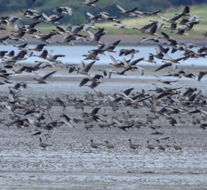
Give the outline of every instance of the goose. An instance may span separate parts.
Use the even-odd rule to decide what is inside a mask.
[[[4,43],[2,44],[7,45],[9,43],[5,40],[7,40],[11,37],[8,36],[0,38],[0,43]]]
[[[175,34],[188,36],[190,34],[186,33],[185,32],[182,28],[179,28],[177,32],[171,31],[171,33],[175,33]]]
[[[157,58],[160,59],[166,60],[164,58],[164,52],[166,55],[169,50],[169,48],[164,48],[160,45],[159,45],[155,48],[156,50],[156,54],[149,53],[151,54],[149,55],[152,55]]]
[[[47,74],[42,77],[41,77],[37,74],[39,77],[40,78],[35,78],[32,80],[35,80],[39,82],[40,83],[45,84],[46,83],[46,79],[55,73],[57,71],[53,71]],[[36,73],[35,72],[35,74],[36,74]]]
[[[202,81],[200,80],[204,77],[203,76],[207,74],[207,71],[199,71],[199,74],[197,80],[200,81]]]
[[[47,47],[47,44],[39,44],[34,48],[29,50],[38,51],[36,52],[41,52],[46,45]]]
[[[115,67],[123,67],[124,64],[120,62],[117,61],[114,57],[110,55],[110,59],[111,59],[113,63],[110,63],[110,65],[113,65]]]
[[[175,126],[177,123],[178,122],[174,119],[175,118],[169,117],[167,119],[169,123],[171,126]]]
[[[161,151],[165,151],[165,146],[159,143],[161,142],[157,139],[158,140],[156,140],[158,144],[156,145],[158,149],[163,150]]]
[[[81,55],[87,58],[83,59],[86,60],[90,60],[88,59],[93,60],[99,61],[100,59],[101,58],[97,57],[98,54],[105,51],[97,49],[96,49],[95,50],[91,50],[88,55]]]
[[[148,60],[142,60],[150,63],[158,64],[157,63],[154,59],[154,56],[150,54]]]
[[[113,22],[115,22],[121,24],[121,21],[117,20],[115,17],[111,16],[108,15],[108,13],[102,12],[100,12],[101,18],[108,21]]]
[[[59,116],[62,117],[66,120],[69,127],[74,128],[76,127],[73,125],[73,123],[72,119],[65,114],[63,114]],[[62,104],[65,104],[61,99],[61,102],[63,102]],[[63,107],[66,108],[66,105]],[[57,102],[57,99],[56,100]]]
[[[81,81],[79,85],[80,87],[84,85],[89,81],[94,82],[99,82],[99,79],[102,78],[103,78],[103,76],[99,74],[96,74],[94,77],[90,78],[85,78]]]
[[[199,24],[199,22],[192,22],[185,25],[181,25],[183,26],[181,28],[186,31],[195,31],[193,28],[193,27],[195,24]]]
[[[127,27],[126,24],[122,23],[118,25],[116,24],[112,25],[115,26],[119,29],[130,29],[130,27]]]
[[[93,140],[90,140],[90,145],[91,147],[96,149],[99,148],[100,144],[94,143]]]
[[[14,24],[17,20],[23,20],[19,17],[15,16],[11,16],[9,19],[9,21],[10,25]]]
[[[82,60],[81,63],[80,67],[77,68],[77,74],[80,73],[78,74],[86,75],[90,76],[90,73],[88,73],[91,68],[95,62],[96,61],[93,61],[87,65],[85,65],[85,64]]]
[[[151,23],[142,27],[132,28],[140,31],[143,33],[144,33],[148,30],[146,29],[149,29],[157,24],[154,23]]]
[[[52,15],[48,16],[44,13],[42,13],[42,15],[46,20],[43,21],[47,23],[57,24],[60,22],[56,22],[59,20],[63,18],[65,16],[60,16],[60,17],[56,15]]]
[[[129,143],[129,147],[135,151],[140,145],[136,144],[132,144],[131,141],[131,139],[128,139]]]
[[[149,144],[149,140],[147,140],[147,146],[146,146],[150,151],[154,150],[156,146],[152,144]]]
[[[52,43],[48,40],[52,38],[52,36],[56,35],[56,32],[50,32],[49,34],[43,35],[37,35],[37,34],[32,37],[34,38],[41,41],[48,43]]]
[[[102,43],[99,48],[100,49],[104,51],[116,53],[117,52],[113,50],[118,46],[118,44],[122,41],[120,40],[117,41],[111,44],[105,43],[107,44],[104,44]]]
[[[105,141],[105,146],[109,149],[114,149],[115,145],[110,143],[107,141]]]
[[[177,28],[177,24],[175,23],[171,23],[171,26],[169,27],[163,27],[170,30],[179,30]]]
[[[163,21],[165,21],[169,23],[176,24],[179,22],[177,20],[183,16],[185,14],[182,13],[170,19],[165,18],[165,17],[160,14],[156,15],[159,17],[163,19]]]
[[[102,36],[106,34],[106,30],[105,32],[104,28],[99,28],[98,32],[95,33],[95,34],[88,30],[87,32],[88,32],[90,36],[87,40],[91,42],[92,43],[98,43],[100,40]]]
[[[145,30],[145,32],[143,33],[151,35],[160,36],[156,33],[155,33],[157,29],[157,25],[153,25],[155,26],[152,26],[150,30]],[[155,40],[153,41],[160,41],[157,39]]]
[[[131,54],[131,58],[132,56],[133,58],[135,53],[139,53],[140,51],[139,50],[131,49],[120,49],[119,56],[123,56],[122,55],[126,56]]]
[[[151,22],[157,25],[157,29],[161,29],[164,24],[165,26],[165,23],[158,21],[148,20]]]
[[[92,21],[95,21],[96,22],[100,20],[101,20],[101,15],[99,14],[95,15],[95,16],[88,12],[86,13],[88,17],[86,17]]]
[[[60,57],[65,57],[65,55],[53,55],[53,56],[50,54],[48,54],[48,57],[46,59],[50,62],[56,62],[54,63],[60,62],[56,59]],[[62,63],[63,63],[63,62],[62,61]]]
[[[182,151],[182,147],[179,145],[174,141],[174,145],[173,146],[175,150],[180,150],[180,153]]]
[[[46,147],[51,146],[53,145],[49,144],[43,143],[41,138],[39,138],[39,146],[43,148],[45,151]]]
[[[119,5],[116,6],[120,9],[120,12],[119,13],[125,14],[129,16],[136,16],[136,14],[132,13],[137,10],[137,7],[136,7],[132,9],[127,11],[124,9]]]
[[[71,16],[73,15],[73,10],[75,10],[69,7],[59,7],[57,6],[55,10],[51,10],[51,12],[53,12],[61,14],[67,14]]]
[[[95,89],[100,83],[101,85],[101,82],[99,81],[95,82],[93,82],[89,85],[84,85],[90,88],[96,92],[97,93]]]

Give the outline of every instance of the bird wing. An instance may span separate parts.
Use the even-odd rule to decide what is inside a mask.
[[[52,20],[49,18],[51,17],[49,17],[44,13],[42,13],[42,16],[48,21]]]
[[[113,64],[119,64],[114,57],[110,55],[110,59],[115,63]]]
[[[198,80],[199,82],[206,73],[207,75],[207,72],[200,71],[198,76]]]
[[[53,71],[43,76],[42,79],[44,79],[48,78],[48,77],[56,72],[56,71],[57,70]]]
[[[93,0],[95,1],[91,1],[90,4],[92,4],[98,2],[100,0]]]
[[[135,65],[139,62],[145,59],[143,58],[145,57],[141,58],[135,60],[130,63],[130,65]]]
[[[100,108],[98,107],[96,108],[94,108],[91,113],[91,115],[93,115],[97,114]]]
[[[145,43],[143,42],[155,39],[153,37],[150,37],[146,38],[142,38],[144,39],[139,42],[141,43]]]
[[[65,57],[65,55],[54,55],[53,57],[55,60],[59,57]]]
[[[83,78],[79,85],[81,87],[86,84],[89,80],[88,78],[84,78],[84,80]]]
[[[124,10],[121,6],[117,5],[117,6],[122,12],[126,12],[126,10]]]
[[[168,62],[170,63],[166,63],[160,66],[160,67],[155,70],[155,72],[165,68],[172,65],[172,63]]]
[[[85,66],[84,71],[87,72],[88,72],[96,61],[92,61],[92,62]]]
[[[171,20],[176,21],[177,20],[183,16],[183,13],[180,14],[170,19]]]
[[[128,96],[130,93],[134,88],[128,88],[130,89],[126,89],[123,93]]]
[[[68,7],[64,7],[66,11],[68,14],[68,15],[72,16],[73,15],[72,8]]]

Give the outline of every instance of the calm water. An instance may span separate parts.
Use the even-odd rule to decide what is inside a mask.
[[[53,55],[62,54],[67,56],[59,58],[57,59],[60,60],[68,64],[79,64],[82,59],[86,58],[81,55],[88,54],[88,51],[98,48],[95,46],[48,46],[44,48],[47,49],[49,53]],[[145,59],[148,59],[149,53],[157,54],[156,53],[155,46],[148,46],[150,47],[142,46],[119,46],[115,49],[118,53],[112,53],[106,52],[106,55],[99,55],[101,61],[97,61],[96,64],[108,64],[112,62],[109,56],[110,55],[111,55],[116,59],[122,60],[123,56],[119,56],[119,50],[124,48],[125,49],[129,49],[133,48],[140,51],[139,53],[135,54],[134,59],[139,59],[137,58],[145,57]],[[201,58],[197,59],[190,58],[189,60],[179,62],[183,65],[197,65],[201,66],[206,65],[206,60],[205,58]],[[20,51],[17,48],[12,45],[8,45],[6,46],[0,45],[0,51],[4,50],[9,51],[14,50],[16,54]],[[20,63],[34,63],[34,61],[38,61],[43,60],[37,57],[31,57],[26,60],[26,61]],[[172,54],[169,53],[170,56],[175,59],[176,58],[182,57],[183,52],[181,51],[177,51],[176,53]],[[143,61],[138,64],[141,65],[151,65],[151,63],[145,62]],[[156,59],[158,65],[162,64],[161,60],[155,58],[155,61]],[[35,51],[34,55],[40,55],[40,53]],[[130,56],[125,56],[126,59],[130,59]],[[35,47],[35,45],[33,46],[29,46],[29,48],[31,48]],[[92,60],[87,60],[86,63],[91,61]]]

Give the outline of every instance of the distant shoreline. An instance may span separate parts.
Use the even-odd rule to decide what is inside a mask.
[[[166,43],[166,40],[160,39],[160,42],[158,43],[152,42],[154,41],[148,41],[143,43],[139,43],[142,39],[139,34],[137,38],[136,35],[108,35],[102,37],[101,41],[105,43],[112,43],[118,40],[121,40],[120,45],[124,45],[141,46],[155,46],[159,44],[163,44]],[[181,39],[177,38],[179,39],[175,39],[179,42],[178,43],[192,43],[198,46],[205,46],[207,43],[207,38],[191,38],[189,42],[189,38]],[[21,44],[25,43],[36,44],[44,43],[32,37],[34,36],[31,35],[27,35],[25,41],[13,41],[9,40],[8,43],[9,44]],[[52,45],[56,44],[58,45],[62,45],[55,42],[62,42],[64,37],[64,36],[59,35],[54,37],[50,40]],[[84,42],[74,41],[74,44],[77,45],[92,45],[92,44],[88,42]],[[0,36],[3,37],[3,35]],[[94,45],[96,45],[95,42]]]

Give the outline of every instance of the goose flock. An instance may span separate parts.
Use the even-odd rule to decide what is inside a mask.
[[[1,66],[0,71],[1,85],[8,85],[8,95],[1,95],[1,111],[8,113],[9,118],[1,118],[1,124],[11,129],[14,125],[18,128],[25,129],[32,129],[32,136],[38,136],[40,143],[38,145],[44,149],[53,145],[42,142],[42,138],[52,138],[55,131],[59,130],[65,125],[75,130],[79,127],[89,133],[98,127],[105,131],[109,129],[114,130],[119,130],[125,133],[131,130],[143,128],[149,128],[154,131],[149,134],[149,138],[145,140],[146,145],[145,148],[151,151],[158,149],[163,152],[171,146],[176,150],[182,151],[181,145],[175,143],[182,139],[175,139],[172,134],[163,132],[172,126],[175,130],[182,125],[193,125],[204,131],[207,127],[207,98],[200,89],[195,86],[190,87],[186,89],[181,87],[159,87],[159,84],[170,85],[177,82],[181,78],[188,78],[194,80],[201,81],[207,71],[203,70],[199,72],[198,76],[183,70],[178,71],[175,69],[189,59],[202,59],[206,57],[207,53],[207,47],[198,47],[194,44],[190,43],[181,43],[169,35],[172,33],[179,35],[188,35],[186,32],[194,30],[194,26],[198,25],[202,20],[200,17],[191,13],[189,6],[184,7],[183,11],[172,18],[168,19],[161,14],[161,10],[149,12],[142,12],[133,7],[131,10],[126,10],[117,4],[117,13],[123,14],[129,18],[137,18],[138,20],[148,16],[154,16],[162,19],[163,21],[151,20],[142,27],[130,28],[120,21],[118,16],[111,16],[106,10],[93,15],[89,12],[85,12],[90,23],[83,23],[65,28],[61,27],[59,23],[63,17],[72,17],[75,10],[71,7],[57,7],[50,11],[56,14],[47,15],[32,9],[21,10],[22,16],[28,18],[28,25],[17,24],[17,22],[21,22],[22,18],[15,16],[0,18],[2,35],[7,34],[6,36],[0,38],[0,43],[6,45],[13,41],[21,43],[13,46],[20,51],[15,55],[13,50],[10,52],[0,50]],[[55,76],[60,66],[68,70],[68,77],[71,73],[83,76],[77,85],[80,87],[86,86],[92,89],[90,93],[86,92],[85,98],[78,97],[78,92],[76,97],[58,97],[54,98],[48,96],[36,98],[29,97],[23,94],[22,89],[32,91],[25,81],[18,82],[12,79],[16,76],[20,76],[26,72],[39,83],[45,84],[50,77]],[[141,62],[147,62],[155,64],[157,59],[162,60],[163,64],[157,67],[154,72],[156,73],[168,67],[172,67],[172,72],[166,73],[165,76],[178,78],[175,80],[165,80],[160,78],[154,82],[156,88],[147,91],[143,89],[139,92],[133,92],[136,87],[126,89],[122,91],[109,94],[105,94],[97,90],[98,85],[101,90],[102,80],[110,80],[115,75],[122,75],[127,77],[128,72],[136,72],[144,76],[144,68],[138,65]],[[121,40],[104,43],[101,38],[107,34],[104,28],[99,28],[98,23],[104,21],[113,22],[115,30],[137,30],[137,36],[141,33],[147,35],[140,42],[152,41],[156,46],[156,53],[149,52],[149,58],[141,57],[135,59],[135,56],[142,54],[138,49],[121,49],[119,53],[119,57],[124,57],[121,61],[113,56],[116,51],[116,47],[121,44]],[[73,64],[69,65],[60,60],[66,55],[57,54],[51,55],[45,47],[51,43],[51,39],[61,35],[62,40],[56,43],[71,46],[78,41],[82,43],[97,45],[97,48],[90,51],[82,56],[80,65]],[[101,54],[105,55],[105,52],[111,53],[109,57],[112,62],[107,67],[99,68],[96,73],[90,73],[91,69],[101,60],[99,56]],[[92,148],[97,149],[102,146],[104,146],[109,149],[116,150],[116,142],[109,142],[111,139],[105,139],[105,145],[94,143],[95,135],[93,139],[87,141],[88,145]],[[85,2],[80,2],[80,6],[88,6],[94,9],[98,6],[99,0],[85,0]],[[44,22],[45,27],[52,26],[56,28],[47,34],[42,34],[37,27]],[[40,41],[35,48],[28,47],[26,36],[31,35],[37,42]],[[27,57],[38,57],[44,61],[36,61],[31,65],[26,64]],[[62,112],[58,117],[53,115],[50,111],[56,106],[60,107]],[[141,147],[137,144],[133,144],[131,139],[129,139],[129,148],[138,152]],[[82,110],[80,114],[72,117],[70,113],[73,109]],[[171,27],[163,27],[169,30],[168,34],[162,31],[162,27],[167,23],[171,23]],[[171,57],[176,51],[180,51],[182,56],[178,58]],[[149,141],[151,135],[156,136],[154,140],[158,142],[151,145]],[[50,69],[44,76],[40,76],[39,71],[45,69]],[[162,144],[160,141],[165,141],[170,139],[173,140],[171,145]],[[139,118],[139,112],[146,112],[145,118]],[[7,26],[14,28],[8,36]],[[192,117],[192,121],[185,120],[186,116]],[[161,124],[156,126],[160,121],[167,122],[165,125]],[[165,43],[161,44],[161,38]],[[130,56],[129,60],[124,56]],[[85,60],[89,60],[89,63],[85,63]],[[39,52],[39,55],[33,55]]]

